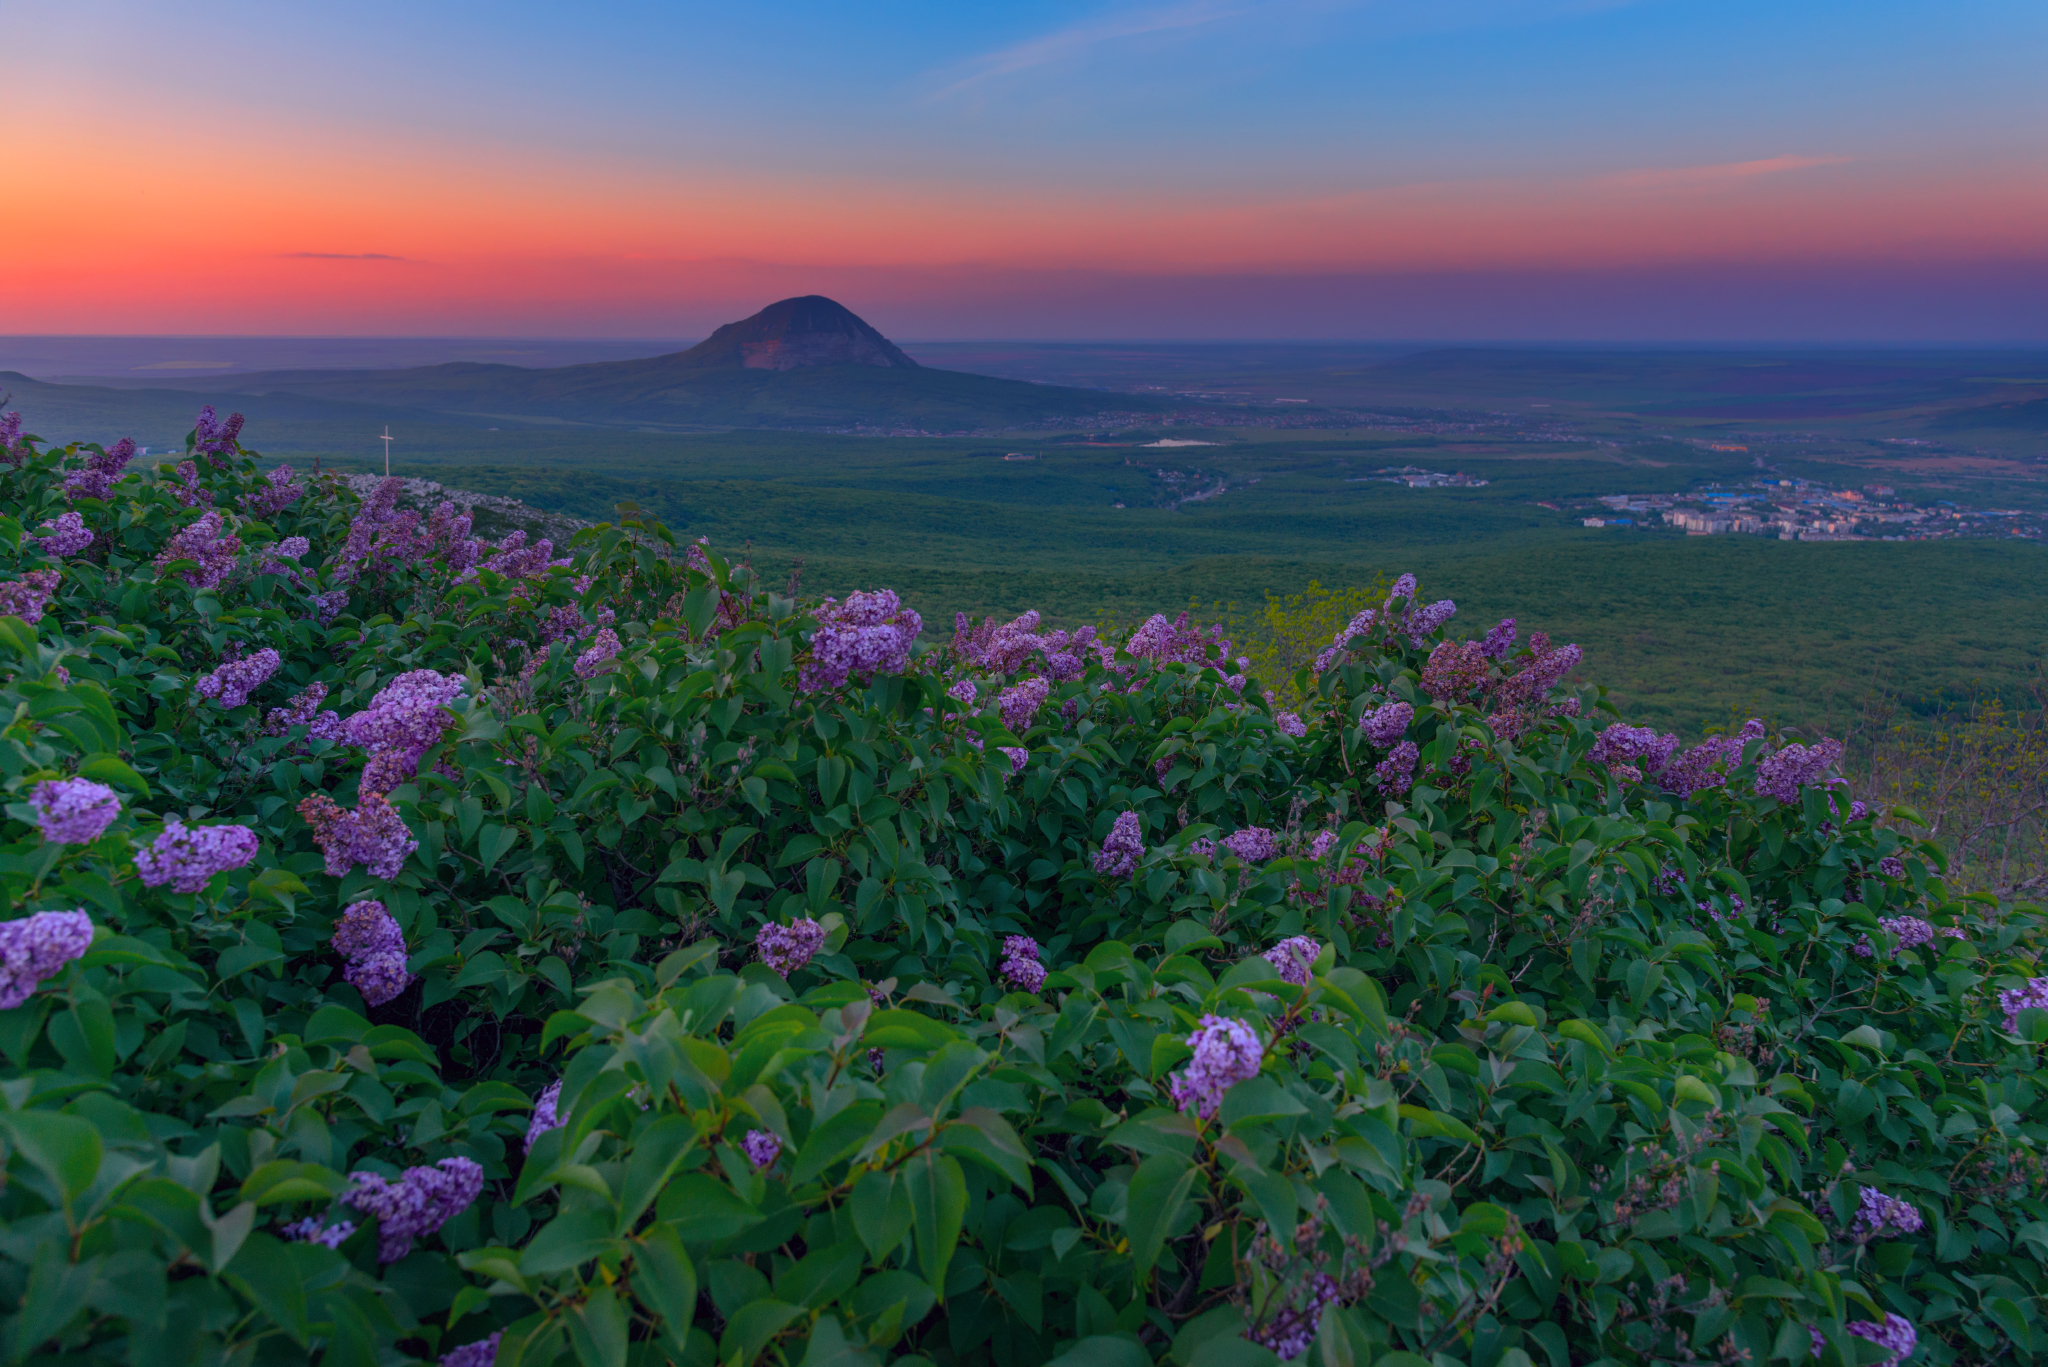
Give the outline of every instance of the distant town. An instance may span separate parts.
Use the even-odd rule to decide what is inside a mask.
[[[1856,488],[1835,488],[1800,478],[1763,478],[1737,486],[1712,485],[1683,494],[1615,494],[1594,500],[1606,512],[1580,517],[1586,527],[1670,527],[1694,535],[1743,534],[1802,541],[1922,540],[1995,537],[2043,538],[2043,519],[2040,513],[2021,510],[1972,508],[1944,500],[1902,499],[1890,485],[1871,484]]]

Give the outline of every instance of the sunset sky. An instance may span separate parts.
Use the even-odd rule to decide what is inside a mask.
[[[1,333],[695,336],[787,293],[828,292],[899,338],[1249,337],[2035,341],[2048,339],[2048,10],[2039,0],[1466,0],[949,3],[265,4],[13,0],[1,21],[0,157],[9,207],[0,217]]]

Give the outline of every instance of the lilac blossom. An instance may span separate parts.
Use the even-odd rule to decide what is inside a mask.
[[[192,438],[194,454],[207,457],[210,463],[216,467],[223,464],[236,453],[239,434],[244,424],[244,415],[234,412],[224,421],[218,420],[215,409],[209,404],[202,407],[195,421],[195,428]]]
[[[1496,690],[1496,705],[1500,710],[1532,712],[1583,658],[1583,651],[1575,643],[1553,648],[1546,634],[1539,632],[1531,636],[1530,647],[1533,656],[1516,674],[1503,681]]]
[[[1335,831],[1325,830],[1318,833],[1311,842],[1310,853],[1312,859],[1321,862],[1338,844],[1338,835]]]
[[[1827,773],[1840,759],[1843,748],[1838,740],[1824,739],[1813,746],[1791,745],[1758,759],[1755,786],[1759,795],[1768,796],[1787,804],[1797,801],[1800,786],[1821,783]]]
[[[1513,649],[1517,634],[1516,619],[1505,618],[1488,632],[1480,644],[1480,652],[1490,660],[1498,661],[1506,657]]]
[[[434,1167],[409,1167],[396,1184],[371,1171],[353,1174],[353,1186],[340,1200],[379,1222],[379,1262],[397,1262],[411,1252],[414,1240],[432,1233],[472,1204],[483,1188],[483,1169],[469,1158],[455,1157],[441,1160]]]
[[[1244,1330],[1244,1337],[1268,1348],[1282,1361],[1291,1361],[1303,1355],[1314,1342],[1324,1309],[1339,1297],[1339,1288],[1335,1278],[1326,1273],[1316,1273],[1306,1282],[1307,1300],[1302,1306],[1286,1304],[1263,1323]]]
[[[1420,677],[1420,686],[1430,698],[1440,704],[1465,701],[1485,688],[1489,679],[1490,661],[1476,642],[1447,640],[1438,643],[1433,649]]]
[[[999,969],[1001,978],[1011,989],[1035,994],[1041,989],[1048,972],[1040,960],[1040,947],[1033,937],[1014,935],[1004,937],[1003,956]]]
[[[780,1155],[783,1146],[780,1138],[771,1131],[760,1129],[750,1129],[743,1138],[741,1146],[748,1159],[757,1170],[766,1170],[774,1164]]]
[[[2029,1008],[2048,1010],[2048,978],[2035,977],[2019,988],[2004,990],[1998,994],[1998,1004],[2005,1014],[2005,1027],[2008,1032],[2016,1032],[2018,1028],[2018,1013]]]
[[[1319,674],[1335,665],[1349,647],[1352,641],[1369,632],[1378,619],[1378,612],[1374,609],[1366,609],[1358,614],[1333,638],[1332,643],[1316,657],[1312,668]]]
[[[1896,879],[1904,879],[1907,875],[1907,871],[1902,861],[1897,856],[1885,856],[1879,860],[1876,867],[1879,874]]]
[[[965,614],[956,614],[956,630],[952,649],[958,657],[974,667],[1005,675],[1017,672],[1044,646],[1044,639],[1036,633],[1042,616],[1034,609],[1002,625],[996,625],[991,617],[970,628]]]
[[[1217,848],[1216,842],[1212,839],[1205,837],[1199,837],[1188,843],[1187,851],[1191,856],[1206,861],[1210,861],[1214,858]]]
[[[1158,664],[1183,663],[1202,665],[1209,663],[1212,649],[1217,655],[1227,655],[1229,643],[1221,638],[1221,625],[1212,626],[1206,633],[1190,624],[1188,613],[1182,613],[1170,623],[1163,615],[1156,614],[1134,631],[1124,647],[1129,655]]]
[[[441,1357],[439,1367],[494,1367],[503,1331],[495,1331],[487,1337],[455,1348]]]
[[[1096,874],[1117,878],[1130,877],[1144,853],[1141,819],[1135,811],[1127,811],[1117,816],[1099,852],[1094,856],[1093,867]]]
[[[1013,732],[1021,732],[1029,726],[1049,695],[1050,685],[1046,679],[1035,676],[999,693],[997,703],[1004,725]]]
[[[557,1109],[563,1081],[558,1079],[545,1088],[535,1101],[524,1143],[524,1151],[530,1154],[541,1135],[564,1124],[563,1118],[559,1116]]]
[[[1415,742],[1404,740],[1390,751],[1386,757],[1375,766],[1374,776],[1377,786],[1396,795],[1405,794],[1411,786],[1415,768],[1419,758],[1419,748]]]
[[[201,892],[215,873],[244,867],[254,859],[261,845],[256,834],[246,827],[234,824],[187,828],[177,816],[166,817],[163,830],[147,848],[136,852],[135,861],[141,883],[153,887],[169,883],[176,893],[193,894]]]
[[[18,469],[25,458],[28,448],[21,442],[22,418],[18,410],[0,414],[0,459]]]
[[[215,702],[224,709],[230,710],[245,705],[250,694],[270,679],[281,666],[282,660],[278,650],[265,648],[245,658],[225,662],[212,672],[201,677],[193,687],[197,696]]]
[[[1851,1226],[1851,1235],[1861,1242],[1877,1237],[1889,1229],[1904,1234],[1918,1233],[1924,1226],[1924,1218],[1912,1204],[1865,1185],[1859,1191],[1859,1207]]]
[[[1277,852],[1277,841],[1273,831],[1263,827],[1253,826],[1242,828],[1222,840],[1223,847],[1247,863],[1259,863],[1272,859]]]
[[[1258,1074],[1263,1060],[1263,1049],[1253,1028],[1237,1020],[1204,1013],[1195,1032],[1186,1039],[1195,1054],[1185,1069],[1171,1077],[1169,1092],[1174,1105],[1183,1112],[1191,1112],[1205,1119],[1215,1116],[1229,1087]]]
[[[1360,725],[1369,741],[1376,746],[1384,747],[1392,746],[1403,738],[1414,714],[1412,705],[1404,701],[1393,701],[1367,711],[1361,716]]]
[[[87,779],[74,777],[43,781],[34,788],[28,800],[44,838],[52,843],[85,845],[96,841],[120,813],[120,799],[110,787]]]
[[[32,534],[25,539],[34,543],[46,554],[54,556],[70,556],[88,548],[95,539],[93,532],[85,526],[82,514],[74,509],[41,523],[38,529],[41,535]]]
[[[296,583],[301,581],[302,575],[296,563],[310,550],[310,543],[305,536],[291,536],[261,550],[254,572],[258,574],[270,574],[290,579]]]
[[[1616,723],[1605,728],[1597,739],[1589,755],[1591,762],[1615,769],[1630,768],[1640,777],[1655,777],[1661,773],[1678,745],[1677,736],[1670,734],[1660,734],[1652,728],[1634,727]]]
[[[467,682],[459,675],[442,675],[431,670],[416,670],[401,674],[377,692],[368,708],[343,720],[340,738],[370,754],[360,786],[365,795],[384,795],[416,774],[419,760],[457,720],[445,710],[462,694]]]
[[[314,682],[293,696],[284,708],[271,708],[265,717],[264,734],[268,736],[282,735],[293,726],[312,724],[321,702],[325,700],[328,691],[326,683]],[[328,711],[325,716],[333,719],[331,730],[339,730],[339,715]]]
[[[960,703],[965,707],[972,707],[976,699],[978,691],[975,683],[967,678],[956,682],[946,690],[946,696]]]
[[[1264,957],[1276,967],[1283,981],[1299,987],[1308,983],[1312,967],[1320,952],[1320,945],[1311,936],[1293,936],[1265,952]]]
[[[67,473],[63,482],[66,495],[70,499],[84,498],[105,499],[110,495],[113,485],[122,477],[124,468],[136,453],[136,443],[130,438],[123,438],[112,447],[90,453],[84,468]]]
[[[213,501],[213,493],[199,485],[199,473],[196,465],[189,460],[178,464],[175,470],[175,479],[167,480],[173,497],[181,505],[188,508],[210,506]]]
[[[396,876],[418,844],[395,809],[379,794],[363,794],[355,812],[342,809],[324,794],[316,794],[301,801],[297,809],[311,827],[314,841],[323,852],[327,875],[340,878],[356,865],[362,865],[375,877],[387,880]]]
[[[304,494],[305,487],[294,483],[294,472],[289,464],[281,464],[266,476],[259,475],[261,486],[246,493],[240,501],[242,509],[253,518],[269,518],[286,509]]]
[[[1737,766],[1747,743],[1764,735],[1764,723],[1751,718],[1735,735],[1711,738],[1669,759],[1658,780],[1665,791],[1685,796],[1707,788],[1725,786],[1727,772]]]
[[[574,662],[573,671],[579,679],[590,680],[606,672],[621,649],[620,639],[611,628],[607,627],[598,631],[590,647],[579,655]]]
[[[413,979],[403,954],[367,954],[350,958],[345,964],[343,978],[360,993],[366,1004],[374,1007],[392,1000],[403,993]]]
[[[1869,1321],[1855,1321],[1847,1325],[1848,1334],[1871,1341],[1890,1353],[1877,1367],[1898,1367],[1914,1350],[1917,1344],[1917,1333],[1913,1324],[1898,1314],[1888,1312],[1882,1324]]]
[[[997,747],[998,752],[1002,754],[1008,759],[1010,767],[1010,777],[1020,773],[1026,766],[1029,756],[1029,750],[1021,747]]]
[[[62,580],[58,570],[46,568],[28,573],[20,579],[0,584],[0,616],[15,616],[30,625],[38,624]]]
[[[0,923],[0,1010],[13,1009],[25,1002],[41,982],[86,953],[92,942],[95,930],[88,914],[83,910],[47,911]]]
[[[178,576],[193,588],[213,588],[219,586],[233,568],[242,548],[240,539],[224,532],[223,516],[217,511],[209,511],[171,537],[153,563],[160,569],[181,561],[194,561],[194,568],[177,571]]]
[[[379,900],[361,900],[348,905],[337,922],[330,941],[334,948],[348,957],[380,953],[405,953],[404,933]]]
[[[878,674],[900,674],[907,668],[910,654],[923,622],[918,613],[902,604],[893,590],[851,592],[843,604],[826,598],[812,613],[817,625],[811,641],[811,660],[800,669],[798,686],[807,691],[841,687],[851,678],[865,683]]]
[[[1297,713],[1290,711],[1282,711],[1274,715],[1274,726],[1283,734],[1297,739],[1306,737],[1307,728]]]
[[[820,923],[810,917],[800,917],[786,927],[775,923],[764,924],[757,932],[756,943],[764,963],[785,978],[805,966],[823,945],[826,933]]]
[[[1452,600],[1441,600],[1423,607],[1412,608],[1404,614],[1399,628],[1408,638],[1412,646],[1419,649],[1426,643],[1427,639],[1455,615],[1456,605]]]
[[[318,1216],[310,1216],[278,1228],[279,1235],[290,1241],[320,1244],[331,1249],[338,1249],[358,1229],[354,1222],[344,1220],[330,1225]]]

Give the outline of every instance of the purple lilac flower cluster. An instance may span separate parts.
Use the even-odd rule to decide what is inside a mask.
[[[2005,1029],[2010,1032],[2016,1032],[2018,1027],[2017,1017],[2020,1011],[2029,1008],[2048,1010],[2048,978],[2035,977],[2019,988],[2004,990],[1998,994],[1998,1004],[2005,1014]]]
[[[336,559],[338,578],[351,581],[366,570],[382,571],[437,558],[463,581],[473,578],[484,545],[471,535],[472,514],[458,511],[453,503],[444,501],[424,521],[416,511],[396,508],[404,483],[397,478],[384,479],[359,505],[342,548]],[[554,563],[551,543],[544,540],[531,552],[525,550],[525,532],[509,534],[495,558],[482,567],[517,577],[529,558],[539,557],[533,575],[542,573]]]
[[[1220,661],[1228,656],[1230,643],[1222,637],[1222,625],[1214,625],[1205,632],[1191,625],[1187,612],[1170,622],[1162,615],[1155,614],[1139,627],[1126,642],[1125,651],[1133,657],[1148,660],[1156,664],[1183,663],[1200,666]]]
[[[1489,631],[1480,644],[1481,651],[1488,659],[1496,661],[1503,659],[1513,651],[1517,635],[1516,618],[1505,618]]]
[[[620,638],[609,626],[598,631],[590,647],[579,655],[573,665],[573,671],[579,679],[590,680],[607,671],[621,649]]]
[[[242,543],[238,537],[225,532],[222,514],[217,511],[209,511],[173,535],[154,560],[159,569],[181,561],[193,562],[194,567],[176,572],[191,588],[217,588],[232,570],[242,549]]]
[[[1810,747],[1796,744],[1786,746],[1758,760],[1755,786],[1758,793],[1788,804],[1797,800],[1801,786],[1820,783],[1841,758],[1843,747],[1838,740],[1824,739]]]
[[[337,1249],[356,1232],[357,1226],[354,1222],[345,1220],[328,1225],[321,1216],[310,1216],[278,1228],[278,1233],[285,1239],[296,1242],[317,1243],[332,1249]]]
[[[1264,953],[1264,957],[1275,966],[1284,982],[1299,986],[1307,984],[1314,963],[1320,952],[1320,944],[1310,936],[1295,936],[1287,939]]]
[[[1404,701],[1392,701],[1367,711],[1361,716],[1360,725],[1370,743],[1383,748],[1391,746],[1402,739],[1415,714],[1412,705]]]
[[[1924,1218],[1912,1204],[1865,1185],[1859,1191],[1859,1208],[1851,1224],[1851,1234],[1859,1243],[1874,1238],[1889,1230],[1904,1234],[1917,1233],[1924,1227]]]
[[[805,966],[821,947],[826,934],[820,923],[810,917],[800,917],[787,926],[771,923],[765,924],[757,931],[756,944],[763,961],[773,970],[785,978]]]
[[[266,476],[259,476],[260,486],[245,494],[240,501],[243,511],[252,517],[269,518],[283,511],[299,499],[305,492],[305,487],[294,483],[294,472],[290,465],[282,464]]]
[[[173,497],[181,505],[188,508],[210,506],[213,501],[213,493],[200,485],[198,468],[192,461],[183,461],[175,468],[175,478],[166,479]]]
[[[1847,1324],[1847,1330],[1851,1335],[1871,1341],[1889,1353],[1877,1367],[1898,1367],[1917,1347],[1917,1331],[1912,1323],[1896,1313],[1887,1313],[1882,1324],[1869,1321],[1857,1321]]]
[[[772,1166],[780,1155],[783,1146],[780,1138],[771,1131],[751,1128],[743,1137],[741,1146],[748,1159],[757,1170],[765,1170]]]
[[[1306,1296],[1300,1305],[1290,1303],[1271,1315],[1267,1321],[1246,1331],[1245,1337],[1268,1348],[1282,1361],[1291,1361],[1303,1355],[1314,1342],[1324,1309],[1338,1298],[1339,1290],[1336,1280],[1326,1272],[1311,1276],[1305,1286]]]
[[[462,1345],[443,1355],[440,1360],[440,1367],[491,1367],[497,1357],[502,1331],[496,1331],[485,1338]]]
[[[462,694],[466,682],[461,676],[440,674],[431,670],[414,670],[400,675],[377,692],[368,708],[345,719],[340,726],[340,738],[369,752],[359,787],[364,796],[385,794],[416,776],[419,760],[456,721],[445,710]]]
[[[1281,733],[1294,738],[1304,738],[1307,734],[1307,727],[1296,712],[1282,711],[1275,714],[1274,719],[1275,726]]]
[[[44,553],[55,556],[70,556],[86,549],[94,541],[94,533],[85,526],[82,514],[73,509],[40,524],[38,531],[42,535],[32,535],[26,538],[36,544]]]
[[[554,558],[552,540],[543,538],[528,546],[525,531],[514,531],[498,544],[495,554],[475,567],[511,578],[536,579],[544,577],[550,569],[569,567],[573,562],[567,558]],[[465,569],[462,578],[467,579],[474,576],[474,570]],[[465,529],[469,523],[467,514],[458,520]]]
[[[27,447],[21,440],[23,420],[18,410],[0,414],[0,459],[18,469],[26,457]]]
[[[1414,741],[1404,740],[1389,752],[1387,756],[1374,767],[1374,781],[1382,789],[1394,795],[1406,794],[1412,784],[1414,771],[1419,759],[1419,748]]]
[[[1554,648],[1546,634],[1537,631],[1530,639],[1531,658],[1517,673],[1503,681],[1496,690],[1496,706],[1501,711],[1533,714],[1546,697],[1583,658],[1583,650],[1574,643]]]
[[[36,821],[45,839],[58,844],[89,844],[98,839],[120,813],[120,800],[111,788],[87,779],[74,777],[41,782],[31,793],[28,800],[36,815]]]
[[[1420,649],[1431,636],[1456,614],[1456,604],[1447,598],[1424,606],[1413,606],[1403,614],[1397,629],[1408,638],[1413,647]]]
[[[956,628],[952,648],[955,657],[969,666],[1001,675],[1019,673],[1036,654],[1043,657],[1048,676],[1057,682],[1079,678],[1085,672],[1087,655],[1092,654],[1106,663],[1113,661],[1113,651],[1095,635],[1094,627],[1084,625],[1070,633],[1062,629],[1040,634],[1041,615],[1033,610],[999,626],[991,617],[971,626],[965,614],[956,614]]]
[[[558,1079],[545,1088],[535,1101],[524,1143],[524,1151],[530,1154],[541,1135],[562,1125],[565,1121],[558,1115],[558,1104],[563,1082]]]
[[[1904,916],[1880,919],[1879,925],[1895,938],[1900,948],[1911,948],[1931,944],[1938,938],[1967,939],[1967,932],[1960,926],[1936,926],[1923,918]]]
[[[237,451],[238,436],[244,424],[244,415],[233,412],[226,421],[219,420],[215,409],[209,404],[202,407],[195,421],[192,449],[195,455],[204,456],[216,467],[227,462]]]
[[[86,952],[94,937],[94,926],[84,910],[37,912],[27,917],[0,923],[0,1010],[11,1010],[26,1001],[40,983]]]
[[[123,438],[110,448],[98,449],[89,454],[84,468],[67,473],[62,483],[67,497],[73,499],[83,498],[106,499],[117,481],[121,478],[125,467],[137,452],[136,443],[130,438]]]
[[[398,813],[381,794],[364,795],[353,813],[341,808],[324,794],[315,794],[301,801],[297,809],[311,827],[314,840],[323,853],[328,876],[341,877],[358,864],[364,866],[375,878],[388,879],[396,877],[405,860],[419,845]]]
[[[273,708],[267,713],[263,733],[267,736],[283,735],[293,726],[308,725],[310,738],[333,739],[339,736],[340,718],[332,711],[319,712],[319,705],[325,700],[328,691],[326,683],[314,682],[293,696],[284,708]]]
[[[367,1005],[378,1006],[395,998],[403,992],[411,980],[406,961],[406,947],[402,931],[381,901],[365,900],[349,904],[338,922],[330,943],[347,958],[343,979],[358,989]]]
[[[1034,938],[1020,935],[1005,936],[1003,944],[1003,957],[999,969],[1000,976],[1011,989],[1035,994],[1040,990],[1048,973],[1040,959],[1040,947]]]
[[[223,825],[187,828],[178,817],[167,817],[162,831],[148,848],[136,852],[135,861],[141,883],[152,888],[169,882],[176,893],[190,894],[201,892],[214,874],[248,865],[261,847],[256,833],[241,825]]]
[[[1035,676],[1002,691],[998,696],[997,703],[1004,725],[1013,732],[1021,732],[1028,728],[1050,693],[1050,683],[1043,677]]]
[[[902,604],[893,590],[851,592],[843,604],[828,598],[812,614],[818,624],[811,643],[811,659],[799,672],[799,686],[807,691],[842,687],[851,677],[865,683],[879,673],[903,673],[923,622],[918,613]]]
[[[239,660],[226,661],[212,672],[200,677],[193,688],[197,696],[215,702],[224,709],[232,710],[246,704],[250,694],[270,679],[281,666],[282,660],[278,650],[266,648]]]
[[[1204,1013],[1195,1032],[1185,1041],[1195,1052],[1187,1067],[1170,1079],[1170,1095],[1175,1107],[1184,1112],[1193,1112],[1204,1119],[1214,1117],[1228,1088],[1259,1073],[1264,1053],[1255,1031],[1241,1021]]]
[[[1602,731],[1589,754],[1591,762],[1613,768],[1630,767],[1640,776],[1653,776],[1662,772],[1677,744],[1677,736],[1670,734],[1659,734],[1653,728],[1628,726],[1617,722]]]
[[[1267,828],[1253,826],[1240,829],[1222,840],[1223,847],[1247,863],[1262,863],[1274,857],[1278,849],[1278,843],[1274,832]]]
[[[28,573],[20,579],[0,584],[0,616],[15,616],[31,626],[39,623],[62,578],[57,570],[47,568]]]
[[[1116,878],[1130,877],[1145,851],[1142,835],[1141,817],[1134,811],[1126,811],[1117,817],[1099,852],[1093,857],[1093,867],[1096,874]]]
[[[1489,681],[1491,662],[1480,642],[1447,640],[1439,643],[1432,651],[1420,677],[1420,686],[1429,697],[1440,704],[1464,701],[1485,690]]]
[[[1907,871],[1902,861],[1897,856],[1885,856],[1879,860],[1876,867],[1879,874],[1896,879],[1904,879],[1907,875]]]
[[[1008,759],[1010,766],[1010,777],[1022,772],[1026,766],[1029,756],[1029,750],[1021,747],[997,747],[998,751]]]
[[[483,1169],[470,1158],[456,1157],[442,1160],[432,1167],[409,1167],[396,1184],[371,1171],[354,1174],[354,1187],[340,1199],[361,1213],[379,1220],[379,1262],[397,1262],[410,1253],[415,1239],[431,1234],[474,1202],[483,1186]]]
[[[1727,772],[1738,765],[1747,743],[1765,735],[1761,720],[1751,719],[1735,735],[1713,737],[1673,757],[1659,774],[1652,775],[1666,791],[1683,796],[1708,788],[1725,786]]]

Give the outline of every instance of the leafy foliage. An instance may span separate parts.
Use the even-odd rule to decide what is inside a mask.
[[[805,692],[798,681],[836,621],[648,520],[583,532],[566,557],[389,520],[330,485],[281,506],[233,443],[182,479],[121,472],[105,498],[65,496],[64,467],[108,452],[13,445],[0,543],[7,554],[1,874],[14,915],[85,909],[96,938],[0,1020],[0,1300],[10,1361],[780,1363],[1253,1364],[1306,1354],[1328,1366],[1680,1361],[1879,1361],[1871,1327],[1901,1315],[1931,1362],[2035,1355],[2048,1222],[2042,1194],[2038,911],[1948,895],[1935,847],[1821,785],[1784,802],[1756,794],[1763,739],[1735,749],[1723,779],[1681,798],[1595,758],[1602,695],[1549,688],[1548,642],[1480,658],[1436,699],[1421,684],[1444,634],[1408,636],[1398,598],[1279,714],[1214,639],[1151,624],[1119,646],[1015,629],[921,650],[904,669]],[[192,892],[137,874],[173,817],[190,832],[244,827]],[[62,777],[113,789],[120,816],[71,844],[45,836],[33,794]],[[1256,1039],[1256,1073],[1216,1056],[1209,1017]],[[71,510],[95,539],[60,559],[35,537]],[[405,942],[370,1003],[348,974],[390,941]],[[205,561],[166,555],[211,510]],[[1176,1107],[1195,1075],[1221,1082],[1220,1105]]]

